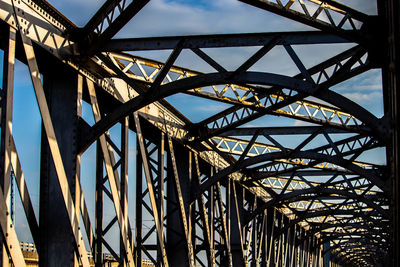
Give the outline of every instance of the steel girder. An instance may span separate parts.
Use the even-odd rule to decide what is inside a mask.
[[[362,36],[361,32],[359,31],[355,34],[348,33],[347,30],[359,30],[366,24],[370,18],[361,12],[348,7],[336,1],[316,1],[312,0],[302,1],[288,1],[287,3],[280,1],[258,0],[240,0],[243,2],[278,14],[300,22],[324,31],[337,33],[337,35],[344,36],[348,39],[358,42],[363,42],[367,36]],[[328,18],[328,20],[323,18],[324,12]]]
[[[208,127],[207,136],[201,136],[201,139],[212,136],[232,127],[231,123],[237,126],[266,114],[285,116],[310,122],[341,127],[359,129],[363,124],[347,112],[338,110],[334,107],[308,101],[298,101],[305,96],[298,97],[292,89],[287,94],[284,87],[261,88],[253,87],[245,87],[229,83],[220,89],[213,85],[213,91],[207,90],[200,87],[186,92],[188,94],[237,105],[198,124],[192,131],[203,134],[202,129]],[[369,69],[371,64],[361,60],[367,53],[359,47],[355,47],[307,70],[316,84],[320,87],[331,86]],[[135,80],[151,83],[160,70],[164,66],[162,62],[153,61],[128,55],[112,53],[108,55],[110,59],[118,68],[119,75],[124,71],[126,79],[131,78]],[[202,74],[192,70],[172,66],[166,76],[167,83]],[[289,46],[285,41],[274,41],[268,48],[283,44]],[[275,36],[272,40],[280,40],[285,39],[287,35],[282,33]],[[147,73],[143,66],[151,67],[151,73]],[[328,74],[326,70],[334,66],[334,71]],[[185,44],[191,41],[184,38],[180,40]],[[141,71],[131,72],[136,65]],[[293,78],[302,79],[304,72]],[[221,72],[227,72],[219,67],[212,66]],[[252,59],[251,65],[255,63],[258,59]],[[239,67],[235,74],[241,72]],[[115,66],[110,66],[115,72]],[[209,84],[219,84],[216,81]],[[293,54],[294,60],[298,57]],[[123,59],[127,64],[121,63]]]
[[[381,37],[376,17],[363,14],[336,1],[286,1],[249,0],[244,2],[319,29],[315,32],[236,34],[211,36],[167,37],[124,39],[110,39],[149,1],[107,1],[83,29],[79,29],[45,1],[15,1],[1,0],[1,19],[9,30],[1,95],[2,107],[2,180],[1,209],[7,210],[10,169],[14,171],[27,219],[36,245],[38,228],[16,150],[11,141],[10,118],[15,34],[21,35],[51,152],[73,235],[75,252],[82,265],[88,265],[78,218],[82,217],[91,252],[98,267],[101,263],[102,246],[106,247],[117,261],[130,266],[140,265],[143,256],[164,266],[175,263],[179,255],[185,254],[185,265],[193,266],[198,263],[204,266],[244,264],[263,265],[322,265],[322,243],[334,244],[332,256],[340,264],[375,264],[389,255],[389,247],[376,244],[376,239],[386,244],[393,234],[389,229],[392,217],[389,203],[392,198],[389,176],[399,175],[387,161],[385,166],[360,160],[367,152],[383,147],[390,150],[393,146],[392,106],[383,118],[378,118],[363,107],[331,89],[335,85],[376,67],[388,70],[386,63],[376,59],[382,44],[370,41]],[[40,80],[36,54],[42,55],[42,49],[53,55],[54,59],[78,72],[78,108],[82,106],[83,88],[87,87],[89,94],[83,100],[91,104],[96,123],[92,126],[81,124],[76,164],[75,189],[70,191],[59,149],[64,143],[57,141]],[[198,123],[192,123],[162,98],[182,92],[194,96],[230,104],[229,108]],[[79,178],[80,157],[95,140],[97,145],[96,223],[93,231]],[[136,211],[136,236],[132,233],[128,213],[127,187],[128,135],[130,128],[137,132]],[[308,69],[293,48],[297,45],[325,44],[352,43],[354,47]],[[248,70],[272,49],[279,46],[283,48],[300,74],[294,76]],[[232,71],[225,68],[205,52],[204,48],[261,46],[258,51]],[[310,127],[236,128],[266,115],[282,116],[319,125]],[[206,73],[175,66],[174,62],[186,48],[218,72]],[[2,233],[10,234],[3,244],[17,249],[8,252],[15,265],[23,264],[17,238],[6,215],[1,218]],[[173,49],[166,63],[135,56],[127,51],[158,50]],[[103,195],[109,196],[116,214],[104,229]],[[115,224],[119,230],[121,251],[116,251],[105,235]],[[294,148],[286,145],[275,136],[301,135],[307,137]],[[117,123],[121,125],[120,146],[114,142],[108,130]],[[156,225],[143,233],[143,223],[146,216],[152,217]],[[394,88],[384,84],[385,101]],[[169,240],[179,240],[176,253],[171,247],[175,243]],[[322,144],[311,146],[312,141],[324,139]],[[379,7],[389,13],[393,7]],[[108,176],[103,175],[103,164]],[[180,158],[182,152],[188,158]]]

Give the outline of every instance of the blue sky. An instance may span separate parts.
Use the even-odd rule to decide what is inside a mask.
[[[188,1],[180,0],[173,1],[161,0],[152,0],[116,37],[126,37],[168,36],[177,35],[230,33],[310,30],[311,28],[233,0],[198,1],[192,0]],[[22,165],[36,210],[38,213],[39,189],[38,185],[40,154],[40,117],[34,93],[26,66],[17,62],[15,72],[14,118],[13,132]],[[337,85],[332,89],[343,94],[359,104],[365,107],[378,117],[382,117],[381,87],[380,70],[372,70],[355,78]],[[198,122],[227,107],[228,105],[184,95],[178,94],[167,99],[192,121]],[[102,4],[105,1],[89,0],[66,0],[48,1],[79,26],[83,26]],[[254,66],[254,70],[263,71],[271,71],[288,75],[295,75],[298,71],[281,48],[276,48]],[[306,47],[302,46],[294,47],[295,51],[299,53],[306,66],[311,66],[347,49],[350,45],[320,45]],[[243,62],[256,51],[257,47],[248,48],[210,49],[204,50],[229,70],[233,70]],[[89,207],[92,223],[94,223],[94,150],[92,146],[83,156],[82,165],[88,166],[82,172],[82,184]],[[189,51],[184,51],[176,61],[177,65],[203,71],[208,71],[209,67]],[[255,126],[266,125],[270,126],[299,125],[299,123],[289,119],[267,117],[251,122],[246,126]],[[21,207],[17,205],[17,231],[21,241],[30,241],[29,236]],[[374,14],[375,10],[374,0],[347,0],[342,2],[358,8],[369,14]],[[137,52],[136,54],[158,60],[165,60],[171,51],[149,52]],[[84,116],[87,121],[93,122],[89,105],[84,105]],[[130,134],[130,155],[134,155],[135,145],[135,135]],[[134,187],[130,189],[130,214],[134,214],[133,191]],[[134,157],[130,159],[130,179],[133,179]],[[118,138],[119,125],[110,131]],[[373,157],[381,157],[382,151],[376,153]]]

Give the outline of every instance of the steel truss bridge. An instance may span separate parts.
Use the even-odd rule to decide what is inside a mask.
[[[117,39],[113,38],[150,0],[107,0],[84,27],[80,28],[44,0],[0,0],[0,42],[4,55],[1,97],[1,163],[0,218],[2,238],[2,266],[25,266],[18,237],[11,217],[10,202],[10,183],[15,179],[28,226],[39,255],[40,266],[89,266],[89,258],[93,258],[96,266],[102,266],[102,255],[106,250],[123,266],[140,266],[143,258],[159,266],[322,266],[329,262],[330,266],[399,266],[398,194],[399,160],[398,110],[399,56],[399,2],[394,0],[377,1],[378,15],[370,16],[334,0],[240,0],[256,9],[261,9],[309,26],[311,31],[230,34]],[[14,74],[16,58],[28,66],[42,121],[39,212],[35,212],[27,181],[34,178],[24,176],[18,152],[24,149],[15,145],[12,126]],[[331,88],[372,69],[381,69],[384,112],[382,117],[377,117],[364,107]],[[194,124],[163,98],[182,93],[211,101],[228,103],[230,107]],[[293,75],[270,72],[252,71],[252,67],[277,46],[283,51],[299,72]],[[95,180],[95,219],[89,217],[88,195],[83,193],[81,179],[81,158],[90,146],[95,147],[95,176],[82,178]],[[349,49],[323,60],[316,58],[312,67],[304,63],[295,46],[351,44]],[[255,47],[259,50],[229,71],[207,48]],[[306,122],[310,126],[250,127],[248,123],[264,117],[285,118]],[[210,68],[209,73],[177,66],[176,60],[184,51],[189,51]],[[137,51],[172,51],[165,62],[136,56]],[[384,149],[386,164],[363,160],[365,154],[376,149]],[[137,192],[128,200],[128,160],[136,161],[129,184]],[[89,107],[95,123],[89,123],[82,117],[83,106]],[[136,153],[129,151],[128,136],[136,135]],[[299,144],[291,146],[284,140],[292,140],[304,136]],[[117,237],[109,237],[110,229],[117,229]],[[128,206],[134,206],[134,212],[128,215]],[[116,124],[119,131],[109,131]]]

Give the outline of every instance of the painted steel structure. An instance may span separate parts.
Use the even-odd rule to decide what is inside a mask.
[[[370,16],[332,0],[240,0],[247,4],[313,27],[315,31],[114,39],[115,34],[147,4],[149,0],[107,0],[84,27],[79,28],[44,0],[0,0],[1,44],[4,54],[1,100],[1,165],[0,218],[2,238],[2,266],[26,266],[10,213],[10,181],[15,179],[32,236],[39,255],[40,266],[89,266],[89,254],[98,266],[102,266],[103,252],[107,250],[124,266],[139,266],[144,257],[158,266],[322,266],[330,261],[331,266],[397,266],[399,262],[399,220],[398,216],[399,142],[398,128],[399,4],[396,0],[378,1],[378,16]],[[15,146],[12,129],[14,65],[16,58],[28,65],[42,121],[42,137],[40,167],[40,212],[35,214],[17,151],[25,148]],[[384,117],[378,118],[363,107],[335,91],[331,87],[374,68],[382,69]],[[229,108],[198,123],[193,123],[163,99],[178,92],[231,104]],[[95,221],[91,221],[81,183],[81,156],[94,142],[96,147]],[[307,68],[293,48],[298,45],[338,44],[353,43],[352,48]],[[295,76],[249,70],[276,46],[282,48],[299,70]],[[242,47],[259,46],[259,50],[231,72],[207,53],[206,48]],[[260,127],[242,127],[246,123],[265,116],[282,116],[310,123],[314,126]],[[178,66],[174,63],[183,50],[190,50],[215,70],[207,74]],[[129,154],[128,137],[133,130],[136,134],[137,146],[135,178],[129,185],[135,188],[135,204],[128,202],[128,162],[133,156]],[[384,166],[359,160],[360,156],[376,148],[385,148],[388,163]],[[168,59],[162,62],[136,56],[135,51],[173,50]],[[90,126],[82,117],[82,102],[89,103],[95,122]],[[296,147],[288,147],[281,137],[292,138],[299,135],[308,136]],[[115,123],[121,125],[117,144],[109,130]],[[118,245],[107,234],[113,228],[118,229]],[[128,205],[135,205],[134,222],[128,218]],[[148,229],[142,228],[145,219],[155,223]],[[104,221],[106,212],[114,214],[111,221]],[[112,203],[113,211],[106,208],[106,201]]]

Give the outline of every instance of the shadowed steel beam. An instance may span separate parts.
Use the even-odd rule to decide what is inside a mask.
[[[145,178],[146,178],[149,196],[155,224],[157,232],[157,235],[160,246],[162,261],[164,267],[168,267],[169,266],[165,248],[164,243],[164,238],[163,233],[161,230],[161,222],[159,220],[157,205],[150,171],[148,159],[146,153],[146,149],[144,143],[144,138],[141,131],[141,128],[138,114],[135,111],[134,118],[137,134],[138,141],[140,149],[141,158],[144,168]]]
[[[310,187],[320,187],[325,184],[321,182],[312,182],[305,179],[297,179],[292,177],[296,176],[300,176],[298,177],[307,176],[301,171],[296,171],[295,174],[291,173],[287,175],[292,178],[282,177],[266,176],[264,179],[263,184],[267,187],[274,189],[282,190],[285,189],[285,191],[292,191],[309,188]],[[346,187],[344,179],[336,182],[325,185],[334,188],[343,190],[347,190],[350,188],[358,193],[362,193],[367,189],[362,189],[370,184],[363,185],[358,188]],[[334,172],[328,173],[330,174],[325,174],[326,170],[316,172],[321,174],[317,176],[323,176],[322,173],[328,176],[339,175]],[[377,194],[377,191],[372,190],[368,190],[367,194],[370,199],[372,194]],[[350,180],[352,181],[357,181],[361,178],[357,177]],[[252,174],[250,179],[254,181],[254,174]],[[380,196],[375,196],[377,200]],[[251,184],[247,186],[252,186]]]
[[[194,88],[217,84],[225,84],[227,79],[232,75],[231,71],[226,73],[213,73],[191,77],[165,84],[160,86],[158,90],[152,90],[138,96],[128,101],[114,109],[111,113],[93,126],[91,135],[86,137],[86,141],[81,150],[81,153],[102,134],[112,126],[123,118],[137,110],[151,103],[176,93],[188,90]],[[235,76],[235,80],[239,82],[250,82],[277,85],[288,88],[294,88],[303,90],[309,92],[311,92],[316,89],[309,83],[282,75],[267,73],[261,73],[253,72],[251,73],[246,73]]]
[[[159,90],[147,92],[146,94],[140,95],[130,100],[118,107],[111,113],[93,126],[91,133],[86,139],[80,152],[82,152],[102,134],[121,119],[142,107],[162,98],[166,97],[175,93],[182,92],[194,88],[203,87],[211,85],[231,83],[247,83],[267,85],[275,85],[296,90],[302,93],[313,95],[316,89],[313,85],[305,81],[277,74],[254,72],[248,72],[236,75],[234,78],[231,78],[232,72],[225,73],[215,73],[200,75],[179,80],[159,86]],[[370,125],[373,130],[378,132],[378,136],[383,136],[379,132],[383,130],[376,125],[379,120],[372,114],[365,109],[339,94],[327,89],[316,93],[315,97],[334,105],[345,111],[348,111],[367,125]]]
[[[210,227],[209,224],[208,215],[207,213],[205,201],[203,196],[199,196],[198,203],[200,215],[202,223],[203,233],[204,242],[206,246],[206,250],[209,266],[215,267],[215,260],[214,251],[212,245],[213,245],[213,241],[211,241]],[[194,179],[196,183],[201,184],[201,176],[198,155],[194,153],[195,165],[195,171],[196,175],[194,175]]]
[[[284,203],[286,204],[299,201],[306,199],[311,199],[318,196],[323,195],[335,195],[342,196],[346,198],[358,200],[365,203],[371,208],[377,211],[385,217],[390,219],[389,211],[384,209],[369,199],[357,194],[348,192],[349,191],[335,189],[314,187],[315,188],[302,189],[293,191],[284,195],[280,195],[274,199],[270,201],[265,203],[261,206],[256,209],[248,218],[246,224],[252,220],[256,216],[263,213],[267,209],[270,207],[279,206]],[[307,194],[315,194],[316,195],[310,196]]]
[[[175,182],[176,190],[178,197],[179,207],[183,225],[186,242],[187,244],[189,265],[190,267],[194,267],[194,260],[193,255],[194,257],[193,247],[190,235],[190,229],[188,223],[188,217],[186,214],[187,209],[188,211],[187,203],[184,201],[181,187],[180,182],[175,155],[173,144],[171,137],[168,134],[168,142],[170,155],[172,164],[173,174]]]
[[[107,174],[112,196],[111,197],[114,206],[117,219],[119,224],[120,232],[125,251],[126,251],[127,265],[134,267],[135,263],[133,259],[133,245],[129,239],[128,232],[129,234],[129,221],[126,220],[125,221],[121,203],[127,203],[126,195],[120,195],[120,191],[117,187],[118,182],[113,169],[114,164],[113,164],[109,146],[108,147],[107,142],[105,136],[107,133],[106,131],[99,139],[104,160],[105,169]],[[93,113],[95,121],[99,121],[101,118],[99,107],[95,90],[94,85],[91,81],[87,80],[89,94]]]
[[[324,126],[290,126],[286,127],[254,127],[238,128],[226,131],[220,134],[219,136],[253,136],[257,130],[262,135],[306,135],[314,133],[319,131],[323,131],[327,133],[348,133],[348,131],[342,129]]]
[[[185,39],[186,41],[183,47],[185,49],[228,47],[261,46],[266,45],[274,39],[278,38],[277,45],[284,43],[296,45],[334,43],[346,43],[350,41],[333,34],[329,34],[321,32],[311,31],[313,32],[289,32],[267,33],[226,34],[185,36],[163,37],[136,38],[126,39],[114,39],[110,40],[103,46],[102,51],[109,52],[132,51],[157,50],[174,49],[181,40]]]
[[[347,223],[344,223],[340,224],[323,224],[319,227],[313,228],[308,232],[308,236],[312,236],[316,234],[321,232],[324,233],[329,233],[343,231],[345,230],[351,233],[351,232],[355,232],[360,229],[362,229],[368,231],[373,234],[378,235],[383,231],[389,229],[383,229],[383,228],[373,224],[369,225],[365,224],[361,224],[351,223],[345,224]],[[334,231],[323,231],[331,228],[335,228]],[[378,229],[374,229],[375,226]],[[349,230],[353,229],[353,231],[349,231]]]
[[[360,217],[365,218],[372,215],[363,211],[355,210],[335,210],[325,209],[327,210],[307,211],[302,211],[298,212],[299,215],[295,219],[290,221],[287,225],[275,234],[275,238],[276,237],[280,236],[283,232],[294,225],[299,223],[308,219],[319,217],[332,216],[342,215],[347,216]],[[347,236],[348,235],[361,235],[365,233],[366,232],[360,233],[355,232],[353,233],[345,233],[343,234],[335,233],[335,238],[339,235]]]
[[[398,253],[400,246],[400,177],[399,173],[400,159],[399,146],[400,148],[399,103],[400,98],[399,94],[400,78],[399,72],[400,66],[400,11],[399,13],[400,6],[399,1],[393,0],[386,1],[377,1],[378,7],[378,14],[384,25],[381,29],[385,34],[381,41],[384,43],[384,67],[382,68],[383,94],[384,106],[385,112],[388,116],[392,124],[390,138],[390,144],[387,149],[388,167],[389,165],[391,170],[390,175],[392,181],[393,213],[393,234],[391,238],[392,244],[389,254],[392,258],[392,266],[396,266],[400,265],[400,253]]]
[[[314,76],[316,75],[319,77],[314,81],[321,86],[327,87],[338,83],[369,69],[368,64],[354,69],[350,71],[348,69],[359,57],[363,50],[356,46],[329,59],[307,70],[307,72]],[[200,137],[203,139],[226,131],[258,118],[268,113],[285,116],[290,115],[283,112],[277,112],[280,106],[274,106],[275,110],[272,112],[268,109],[255,110],[250,107],[244,107],[241,105],[235,105],[235,106],[227,109],[215,115],[196,124],[194,128],[206,128],[207,132]],[[290,104],[304,98],[308,94],[304,93],[303,95],[299,95],[289,98],[288,101],[290,101],[284,105],[292,106]],[[278,93],[282,88],[276,87],[269,88],[269,90],[281,97]],[[335,71],[333,75],[329,76],[326,70],[334,66]],[[294,78],[302,79],[303,78],[302,74],[294,75]],[[344,60],[347,60],[346,67],[340,63]],[[266,95],[257,95],[258,98],[262,97],[264,99],[268,94]],[[321,83],[321,78],[325,78],[328,80]],[[302,120],[302,115],[295,118]],[[269,100],[276,105],[277,101]],[[230,117],[238,119],[230,121]],[[219,100],[214,97],[213,100]],[[254,103],[258,104],[259,100]],[[222,124],[218,122],[222,120]],[[342,73],[339,76],[338,73]]]
[[[37,64],[36,59],[31,40],[22,33],[21,36],[28,63],[32,81],[44,126],[52,157],[57,174],[58,180],[67,212],[69,217],[72,230],[79,253],[79,257],[82,261],[83,266],[89,266],[89,262],[87,257],[87,253],[82,238],[81,230],[77,227],[78,223],[78,219],[76,218],[75,209],[68,183],[66,175],[55,133],[51,119],[50,114],[40,77],[40,73]]]
[[[290,153],[299,149],[286,148],[278,143],[274,145],[258,142],[252,142],[247,140],[230,137],[218,137],[220,136],[211,138],[217,145],[212,146],[213,150],[217,149],[223,152],[236,155],[240,155],[242,157],[251,157],[274,152],[285,152]],[[355,153],[362,152],[378,147],[373,140],[366,136],[358,135],[360,136],[355,136],[332,143],[309,149],[309,151],[319,152],[325,154],[332,154],[329,150],[333,148],[340,147],[340,150],[335,151],[335,155],[342,157],[355,154]],[[372,164],[353,160],[353,163],[364,167],[375,168],[377,169],[382,166]],[[292,164],[298,164],[303,165],[302,161],[295,163],[292,157],[291,160],[285,161]],[[253,138],[254,138],[259,134],[256,132]],[[355,144],[361,146],[356,148]],[[314,165],[313,167],[318,167],[318,165]],[[248,153],[250,149],[252,153]],[[208,142],[209,146],[212,143]],[[238,161],[242,159],[241,157]]]
[[[282,88],[278,89],[261,88],[253,86],[246,86],[227,84],[222,91],[213,85],[214,92],[210,93],[206,88],[197,88],[186,91],[185,93],[199,97],[234,104],[235,106],[205,121],[199,123],[190,128],[192,133],[196,133],[198,128],[207,124],[208,130],[206,136],[214,135],[220,132],[241,124],[266,114],[270,114],[278,116],[284,116],[319,124],[325,124],[340,127],[344,127],[348,130],[353,131],[362,131],[369,132],[368,127],[362,127],[361,123],[351,115],[338,109],[335,107],[302,99],[305,96],[300,94],[294,96],[288,95],[282,91]],[[136,80],[151,84],[154,80],[154,76],[159,73],[165,64],[164,63],[146,59],[132,55],[112,53],[108,55],[114,63],[111,69],[119,69],[118,73],[123,72],[122,78]],[[315,79],[316,84],[321,82],[321,75],[328,79],[329,76],[329,82],[323,82],[320,86],[338,82],[345,76],[350,74],[343,74],[360,56],[359,54],[366,53],[361,48],[355,47],[325,62],[318,65],[318,68],[310,68],[309,71],[320,78]],[[188,77],[200,75],[202,73],[195,71],[175,66],[172,66],[167,74],[165,83],[163,84]],[[227,72],[210,58],[202,53],[200,53],[200,57],[206,61],[220,72]],[[325,69],[333,63],[335,67],[334,75],[327,75]],[[351,55],[351,59],[343,65],[337,60],[342,60]],[[142,65],[149,67],[154,70],[151,74],[146,72]],[[140,73],[131,71],[135,66],[139,68]],[[237,119],[232,122],[229,115]],[[201,140],[205,138],[204,133],[200,136]],[[302,74],[294,76],[300,79]],[[236,97],[230,96],[230,93],[234,93]],[[316,109],[313,113],[309,111]],[[340,80],[336,77],[342,77]],[[329,117],[331,113],[333,117]],[[200,141],[197,137],[196,141]],[[238,96],[243,94],[243,97]]]
[[[355,174],[359,174],[369,180],[385,192],[387,192],[389,189],[388,183],[377,176],[372,172],[364,169],[358,166],[353,164],[349,161],[345,159],[340,158],[318,153],[309,151],[299,151],[292,155],[294,157],[298,156],[306,158],[320,160],[333,163],[339,166],[341,166],[355,173]],[[234,172],[240,170],[244,168],[258,163],[276,159],[281,158],[285,158],[286,154],[282,152],[275,152],[273,153],[265,154],[247,159],[230,166],[222,170],[206,181],[202,184],[192,199],[193,201],[201,194],[206,190],[224,177],[228,176]]]
[[[380,244],[372,242],[367,239],[361,239],[361,237],[358,241],[358,239],[351,239],[345,242],[342,242],[330,247],[322,252],[323,255],[325,255],[329,252],[334,251],[338,249],[340,250],[343,245],[346,248],[352,247],[357,248],[369,247],[377,249],[378,248]]]
[[[238,0],[248,4],[277,14],[327,32],[331,32],[357,42],[365,42],[365,37],[360,33],[349,32],[349,30],[360,30],[361,26],[359,24],[363,25],[368,19],[367,15],[348,7],[335,1],[309,0],[292,0],[284,4],[280,1],[260,0]]]

